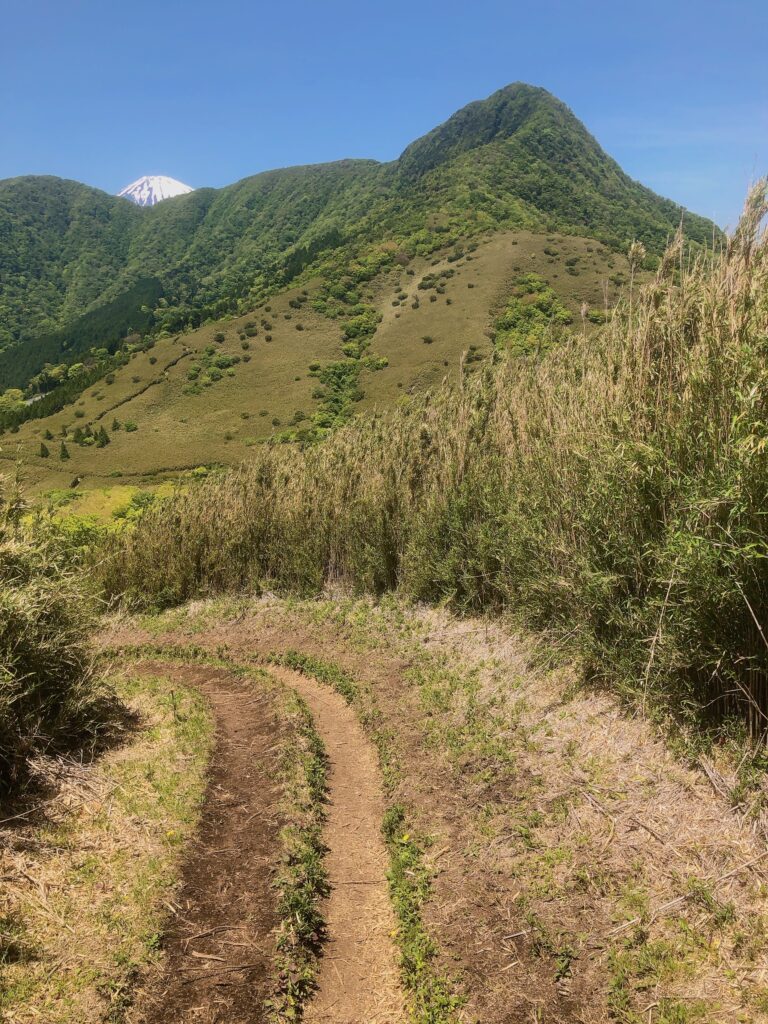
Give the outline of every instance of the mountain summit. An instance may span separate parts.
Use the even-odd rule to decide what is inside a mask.
[[[118,196],[128,198],[138,206],[153,206],[165,199],[189,193],[193,191],[191,187],[173,178],[167,176],[158,175],[154,176],[144,176],[130,184],[119,192]]]
[[[629,178],[567,106],[543,88],[515,83],[464,107],[388,162],[352,160],[267,171],[222,188],[195,189],[165,177],[144,177],[123,190],[119,199],[79,183],[32,175],[0,182],[0,387],[22,386],[45,365],[86,356],[92,347],[115,345],[130,331],[165,330],[172,333],[253,305],[299,278],[332,266],[350,268],[348,276],[357,283],[396,258],[422,256],[498,232],[558,233],[591,238],[616,253],[626,253],[633,240],[641,241],[651,256],[658,256],[681,223],[682,208]],[[685,212],[685,237],[696,243],[710,245],[718,230],[712,223]],[[350,285],[343,295],[359,295]]]

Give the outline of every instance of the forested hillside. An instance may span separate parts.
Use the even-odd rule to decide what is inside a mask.
[[[424,255],[453,241],[502,228],[588,234],[618,249],[639,238],[651,253],[659,253],[681,219],[681,209],[628,178],[566,107],[543,89],[517,83],[467,107],[408,148],[391,164],[357,160],[265,172],[220,190],[202,189],[144,210],[79,183],[44,177],[15,178],[0,183],[0,387],[23,386],[46,362],[73,361],[95,346],[114,347],[131,329],[175,331],[230,312],[241,311],[300,276],[310,265],[336,279],[351,267],[357,279],[395,261],[400,253]],[[716,229],[704,219],[686,214],[687,237],[705,243]]]

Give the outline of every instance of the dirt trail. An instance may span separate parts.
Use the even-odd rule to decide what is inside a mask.
[[[283,725],[271,706],[271,698],[240,677],[217,668],[149,661],[138,664],[137,671],[158,672],[199,688],[208,698],[216,719],[216,743],[201,828],[187,859],[173,917],[163,942],[166,953],[162,977],[149,977],[131,1015],[131,1024],[253,1024],[269,1019],[263,1003],[270,995],[277,920],[271,870],[280,855],[278,804],[280,798],[279,761]],[[285,668],[273,668],[270,674],[299,693],[308,705],[329,759],[329,798],[324,836],[330,892],[323,909],[328,931],[319,966],[317,991],[304,1010],[306,1024],[398,1024],[406,1018],[391,934],[396,925],[387,890],[387,858],[381,827],[385,806],[376,754],[352,710],[338,693],[312,679]]]
[[[271,966],[274,949],[274,930],[278,924],[270,870],[280,853],[279,822],[274,811],[282,793],[278,782],[281,730],[285,727],[272,710],[270,697],[232,673],[205,666],[144,662],[135,670],[165,675],[196,687],[207,696],[216,718],[216,746],[211,764],[209,784],[200,829],[184,868],[182,886],[175,898],[171,920],[163,941],[166,955],[162,977],[149,977],[130,1017],[132,1024],[251,1024],[268,1020],[263,1005],[272,989]]]
[[[323,740],[330,763],[329,782],[330,800],[324,837],[329,850],[325,860],[332,889],[325,908],[328,935],[318,977],[318,991],[305,1011],[304,1020],[310,1024],[395,1024],[405,1017],[391,937],[395,924],[386,884],[387,858],[381,831],[384,803],[376,755],[352,710],[340,695],[313,680],[287,669],[274,669],[273,674],[300,693],[310,709],[317,729]]]

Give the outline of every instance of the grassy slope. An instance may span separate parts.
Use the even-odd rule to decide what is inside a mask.
[[[768,999],[761,959],[767,918],[765,885],[755,859],[766,857],[761,833],[738,809],[733,772],[742,754],[720,747],[687,749],[690,761],[673,754],[646,720],[625,714],[610,696],[577,686],[571,668],[548,669],[541,664],[541,646],[487,619],[455,618],[443,609],[416,608],[398,600],[283,601],[273,598],[203,601],[141,620],[147,637],[251,658],[270,653],[346,692],[379,747],[390,797],[406,812],[407,832],[395,830],[394,844],[401,859],[417,843],[423,851],[424,878],[412,861],[404,872],[419,889],[418,910],[397,929],[412,996],[423,997],[416,1018],[446,1024],[457,1019],[449,1004],[454,994],[467,1003],[460,1018],[494,1024],[511,1021],[614,1021],[623,1024],[742,1024],[768,1020]],[[430,943],[410,962],[408,942],[416,925],[423,927]],[[449,984],[439,1009],[425,988],[436,974]],[[395,862],[391,879],[393,899],[400,900],[402,875]]]
[[[89,499],[73,508],[86,512],[108,510],[126,497],[118,485],[143,483],[207,463],[235,463],[248,457],[248,444],[283,430],[298,409],[311,416],[319,403],[311,396],[318,384],[307,368],[313,363],[341,358],[341,325],[311,310],[309,302],[300,312],[288,306],[299,290],[294,287],[269,301],[272,310],[206,326],[180,337],[160,340],[148,353],[136,353],[127,366],[117,371],[113,385],[102,382],[87,391],[78,403],[46,419],[25,423],[16,435],[8,436],[0,457],[9,461],[21,453],[30,487],[37,491],[67,488],[75,476],[83,477],[82,488],[109,488],[114,501]],[[519,273],[537,272],[548,279],[577,319],[582,301],[599,310],[603,304],[603,284],[612,275],[626,271],[626,261],[590,238],[504,231],[484,240],[470,258],[449,264],[444,256],[415,259],[408,267],[382,273],[370,283],[370,296],[383,317],[370,349],[390,361],[383,371],[362,371],[362,410],[388,406],[405,392],[430,386],[447,375],[457,376],[460,358],[474,344],[486,360],[493,349],[486,332]],[[189,366],[220,329],[227,339],[216,351],[252,358],[199,395],[184,394]],[[109,432],[113,418],[138,424],[136,433],[110,432],[111,443],[104,449],[84,448],[68,441],[69,461],[58,459],[61,427],[103,423]],[[417,289],[425,274],[454,268],[443,294]],[[243,351],[237,330],[252,321],[259,331]],[[56,436],[45,442],[52,455],[45,460],[38,455],[46,429]],[[564,261],[578,257],[578,275],[569,274]],[[259,322],[266,315],[273,326],[268,333]],[[618,289],[609,283],[609,299],[614,301]],[[409,297],[396,306],[392,304],[404,291]],[[164,367],[184,356],[165,373]],[[318,285],[309,283],[310,296]]]
[[[565,340],[541,359],[502,361],[496,373],[478,374],[462,388],[444,388],[402,404],[390,416],[358,420],[315,447],[261,446],[243,471],[222,477],[151,512],[116,548],[109,586],[139,602],[169,603],[257,583],[308,593],[341,579],[356,589],[377,592],[396,588],[418,599],[489,611],[515,608],[531,627],[549,629],[580,653],[588,675],[620,688],[630,699],[691,724],[716,714],[744,716],[755,733],[762,733],[768,704],[768,663],[761,629],[768,601],[765,520],[767,395],[765,368],[767,237],[759,228],[766,209],[763,183],[754,190],[739,229],[722,255],[702,257],[679,276],[680,246],[672,247],[653,282],[629,292],[605,330]]]

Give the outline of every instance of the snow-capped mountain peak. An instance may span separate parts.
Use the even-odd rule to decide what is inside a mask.
[[[193,191],[191,187],[171,177],[160,175],[142,177],[127,186],[118,193],[119,196],[124,197],[141,206],[152,206],[163,200],[176,196],[189,193]]]

